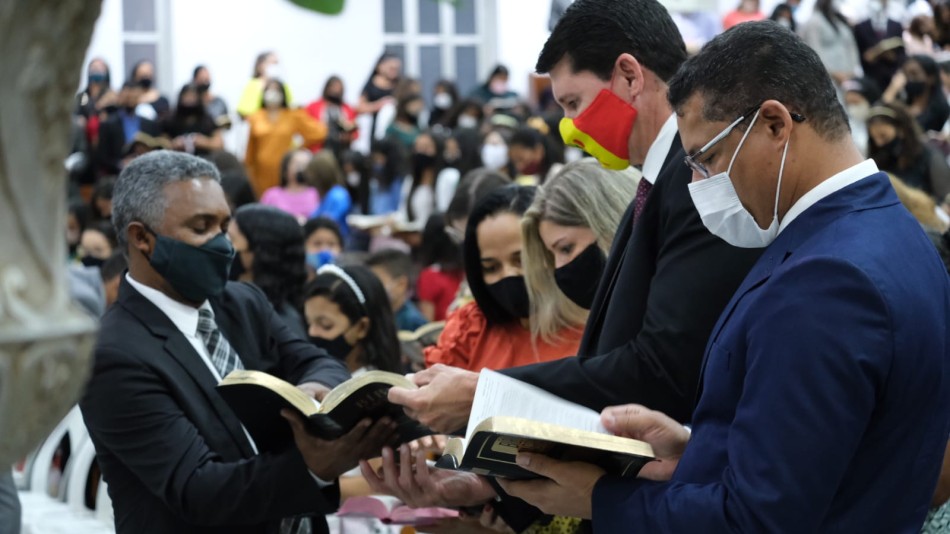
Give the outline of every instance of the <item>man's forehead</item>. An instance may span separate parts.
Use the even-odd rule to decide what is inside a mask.
[[[219,182],[209,178],[191,178],[191,179],[171,181],[164,186],[164,192],[167,199],[173,203],[180,203],[184,206],[224,206],[227,210],[227,200]]]

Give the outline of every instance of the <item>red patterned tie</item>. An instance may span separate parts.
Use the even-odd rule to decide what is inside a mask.
[[[634,211],[633,224],[636,224],[637,220],[639,219],[648,196],[653,186],[646,178],[641,178],[637,190],[634,202]]]

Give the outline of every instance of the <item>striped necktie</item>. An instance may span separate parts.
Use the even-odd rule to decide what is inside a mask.
[[[197,330],[197,334],[205,343],[212,363],[222,378],[235,369],[245,369],[238,355],[221,333],[216,324],[213,312],[209,309],[201,308],[199,312],[199,318]]]

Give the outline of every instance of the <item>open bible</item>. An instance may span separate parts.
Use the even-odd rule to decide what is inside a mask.
[[[612,435],[603,427],[598,413],[585,407],[572,403],[536,387],[490,370],[482,370],[480,375],[465,438],[449,438],[443,455],[436,463],[437,467],[467,471],[482,475],[518,479],[539,477],[517,465],[514,459],[519,451],[543,454],[564,461],[580,461],[597,465],[612,475],[635,476],[644,464],[654,459],[652,447],[644,442]]]
[[[236,370],[228,374],[217,387],[218,391],[243,423],[260,448],[266,450],[289,442],[293,435],[288,423],[280,415],[280,410],[286,408],[295,410],[304,416],[308,431],[315,436],[325,439],[336,439],[350,430],[362,419],[369,418],[375,421],[387,415],[397,423],[400,444],[434,433],[406,416],[402,408],[387,401],[387,392],[393,386],[415,389],[413,382],[402,375],[381,371],[370,371],[342,383],[327,394],[322,403],[317,401],[290,383],[263,372],[250,370]]]

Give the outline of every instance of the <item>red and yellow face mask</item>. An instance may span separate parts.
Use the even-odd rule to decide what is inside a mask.
[[[637,110],[608,89],[603,89],[594,100],[576,119],[564,118],[560,121],[559,129],[565,144],[576,146],[594,157],[606,168],[614,170],[623,170],[629,166],[629,153],[628,142],[637,114]]]

